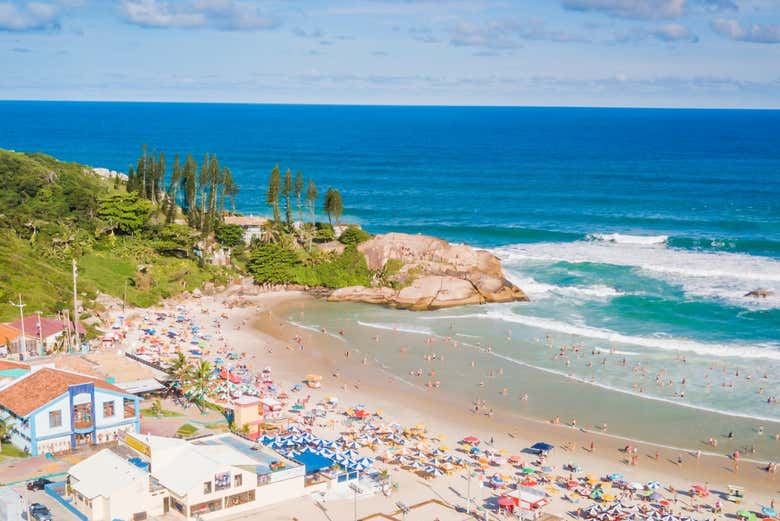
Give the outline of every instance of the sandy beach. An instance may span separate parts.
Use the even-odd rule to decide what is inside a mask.
[[[728,485],[740,485],[748,491],[747,500],[740,507],[726,502],[726,512],[745,507],[758,509],[779,495],[778,475],[766,472],[766,463],[741,460],[738,472],[730,459],[722,455],[702,454],[636,442],[581,427],[575,428],[527,418],[498,409],[491,416],[471,411],[472,404],[454,401],[444,393],[395,378],[380,367],[361,357],[360,353],[336,332],[311,330],[288,322],[285,318],[291,309],[304,308],[313,298],[298,292],[272,292],[246,298],[241,307],[227,306],[225,296],[204,297],[190,308],[198,307],[205,318],[226,314],[221,330],[226,343],[234,350],[246,353],[244,360],[249,368],[256,370],[269,365],[284,389],[301,381],[305,373],[323,374],[322,389],[304,391],[315,403],[329,395],[337,396],[342,407],[350,407],[360,404],[373,411],[382,411],[382,420],[407,425],[425,424],[429,433],[440,434],[449,446],[453,446],[465,436],[474,435],[511,454],[521,454],[524,449],[539,441],[546,441],[558,447],[551,454],[550,463],[558,468],[569,463],[577,463],[585,472],[603,476],[618,472],[631,481],[647,482],[654,479],[681,491],[688,490],[692,484],[706,484],[716,495],[726,491]],[[393,471],[393,480],[399,483],[398,497],[374,497],[360,501],[363,514],[395,511],[394,500],[401,496],[407,504],[437,497],[456,505],[465,504],[466,484],[464,475],[446,476],[428,481],[403,471]],[[555,497],[549,511],[562,515],[580,506]],[[303,507],[297,504],[273,510],[278,519],[290,519],[284,514]],[[633,466],[624,450],[627,444],[638,448],[638,459]],[[326,428],[325,436],[337,437],[339,426]],[[320,505],[310,512],[321,514],[325,512]]]

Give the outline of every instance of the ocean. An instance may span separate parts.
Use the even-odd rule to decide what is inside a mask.
[[[467,397],[506,388],[509,395],[529,394],[529,400],[505,405],[540,418],[551,410],[539,405],[551,377],[586,387],[593,399],[619,400],[609,420],[610,432],[640,437],[648,433],[622,412],[655,406],[657,415],[688,420],[695,414],[701,431],[742,429],[760,451],[779,454],[780,448],[756,434],[756,426],[765,422],[780,431],[780,407],[767,399],[780,396],[780,111],[549,108],[392,107],[134,103],[0,102],[0,147],[24,151],[41,151],[63,159],[124,171],[133,163],[144,143],[166,153],[170,165],[175,154],[215,152],[239,184],[238,209],[245,213],[266,213],[264,188],[273,165],[313,178],[320,189],[339,188],[344,198],[345,221],[358,223],[371,232],[397,231],[429,234],[490,249],[503,260],[507,276],[529,294],[532,302],[474,307],[418,314],[365,306],[322,304],[290,317],[311,327],[348,328],[366,353],[400,377],[417,368],[432,347],[423,340],[450,336],[472,352],[448,353],[449,372],[464,375],[455,383],[442,379],[442,388]],[[420,350],[418,359],[405,358],[372,338],[390,330],[393,341]],[[485,374],[471,376],[465,361],[477,357],[495,372],[484,388],[476,386]],[[651,437],[667,444],[681,443],[678,428],[663,424]],[[759,287],[774,292],[764,300],[744,296]],[[573,412],[573,401],[559,403],[565,415]]]

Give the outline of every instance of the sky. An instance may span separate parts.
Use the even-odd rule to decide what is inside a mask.
[[[148,0],[0,0],[0,99],[181,101],[275,103],[448,105],[636,106],[780,108],[780,0]]]

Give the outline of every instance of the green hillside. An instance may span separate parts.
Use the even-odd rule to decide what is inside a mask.
[[[202,233],[184,224],[170,224],[171,208],[167,209],[169,219],[157,204],[126,190],[123,182],[98,177],[83,165],[61,162],[47,155],[18,153],[0,149],[0,315],[0,321],[13,320],[19,311],[8,303],[21,293],[28,312],[52,313],[69,306],[71,301],[71,259],[76,258],[79,266],[79,291],[88,308],[98,291],[122,298],[125,293],[129,304],[148,306],[161,298],[198,287],[206,280],[224,279],[230,274],[226,269],[200,265],[191,252]]]

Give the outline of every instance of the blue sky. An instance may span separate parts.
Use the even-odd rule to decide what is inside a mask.
[[[132,100],[302,103],[529,105],[736,107],[780,107],[780,0],[268,0],[0,0],[0,99]]]

